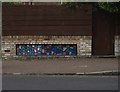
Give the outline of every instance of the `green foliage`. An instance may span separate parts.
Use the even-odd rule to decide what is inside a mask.
[[[4,2],[1,4],[6,5],[22,5],[22,2]]]
[[[102,9],[111,13],[120,13],[120,2],[99,2],[98,5],[98,7]]]
[[[93,5],[93,10],[97,11],[102,10],[106,11],[110,13],[120,13],[120,2],[103,2],[89,3],[88,1],[87,5],[88,3],[92,5]],[[62,3],[67,7],[72,9],[76,9],[75,8],[80,6],[81,4],[85,4],[87,3],[79,2],[65,2],[67,3]]]
[[[64,2],[63,5],[65,5],[67,8],[74,9],[80,6],[81,3],[77,2]]]

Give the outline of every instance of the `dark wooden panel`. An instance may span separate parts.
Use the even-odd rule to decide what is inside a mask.
[[[3,35],[91,35],[92,33],[92,6],[87,4],[84,4],[80,7],[74,10],[64,7],[66,6],[54,5],[49,5],[31,6],[25,5],[24,7],[23,5],[17,6],[13,5],[13,6],[3,6],[2,10],[3,10],[2,16],[3,16],[2,20],[3,26]]]
[[[26,21],[37,20],[65,20],[63,21],[68,20],[90,20],[91,18],[91,16],[89,15],[80,15],[78,16],[79,15],[70,16],[72,15],[68,16],[66,15],[65,17],[64,15],[58,16],[55,15],[53,16],[39,15],[35,15],[29,16],[31,15],[27,16],[28,15],[20,16],[14,16],[16,15],[12,16],[6,15],[8,16],[3,16],[3,20],[6,20],[6,17],[8,21],[15,20],[22,20]]]
[[[40,20],[42,21],[36,20],[30,21],[26,21],[22,20],[24,21],[19,20],[19,21],[14,20],[8,21],[9,20],[5,20],[1,23],[3,23],[3,26],[56,26],[60,25],[69,26],[80,26],[84,25],[82,26],[87,25],[91,25],[91,21],[87,20],[70,20],[66,21],[62,20]]]
[[[47,11],[46,10],[44,11],[38,11],[40,10],[36,11],[32,11],[31,10],[27,11],[7,11],[9,12],[5,11],[7,12],[2,14],[4,16],[10,15],[8,16],[24,16],[22,15],[30,16],[28,15],[33,16],[42,15],[51,16],[55,15],[58,16],[62,14],[62,15],[71,16],[69,15],[73,16],[75,13],[76,16],[80,14],[85,15],[86,14],[87,15],[91,15],[90,11],[88,12],[87,12],[84,10],[80,11],[82,10],[77,10],[80,12],[77,12],[73,11],[75,12],[70,11],[62,12],[64,11],[58,12],[60,11],[49,11],[51,10]],[[3,10],[4,10],[4,9],[3,8]],[[45,13],[45,11],[46,11],[46,12]],[[34,13],[35,12],[37,13]]]
[[[26,9],[29,10],[27,9],[31,10],[49,10],[47,11],[51,10],[56,11],[60,10],[64,10],[73,11],[74,12],[76,10],[77,12],[78,9],[80,10],[84,10],[88,11],[86,10],[91,9],[91,4],[83,4],[79,7],[76,9],[75,8],[74,11],[67,8],[65,7],[67,6],[61,5],[6,5],[2,4],[3,8],[3,9],[7,11],[8,7],[10,11],[15,11],[20,10],[18,11],[22,10],[20,11],[26,11],[21,9]],[[23,8],[21,8],[21,7],[22,7]],[[56,7],[57,7],[57,8],[56,9]],[[48,9],[48,8],[49,8],[50,9]]]
[[[48,36],[52,36],[50,35],[55,36],[55,35],[58,36],[69,36],[67,35],[72,36],[79,36],[79,35],[83,36],[87,35],[85,36],[89,35],[87,36],[92,35],[88,30],[81,31],[77,32],[79,31],[68,30],[70,29],[66,30],[62,30],[64,29],[60,30],[56,29],[57,30],[24,30],[20,31],[22,30],[16,30],[18,31],[14,30],[10,31],[12,30],[2,30],[4,31],[3,36],[4,34],[7,35],[15,35],[13,36],[18,35],[18,36],[25,35],[29,35],[27,34],[31,35],[35,35],[40,36],[38,35]]]
[[[33,30],[70,30],[74,31],[85,30],[91,30],[91,27],[87,26],[6,26],[8,27],[4,26],[3,25],[3,29],[6,30],[12,30],[10,31],[14,30],[18,31],[16,30],[22,30],[20,31],[25,30],[30,30],[28,31]]]
[[[116,15],[116,26],[115,35],[119,35],[120,37],[120,14],[118,15]]]
[[[73,15],[71,16],[76,15],[81,15],[79,14],[84,15],[86,14],[89,15],[91,14],[91,6],[87,5],[86,5],[79,7],[78,8],[73,10],[62,6],[58,6],[52,5],[45,6],[39,5],[41,6],[15,6],[17,7],[13,6],[8,6],[10,7],[5,6],[3,7],[3,11],[5,11],[5,13],[3,12],[4,17],[6,15],[20,15],[18,16],[22,15],[20,16],[24,15],[28,16],[27,15],[29,16],[30,15],[44,15],[48,16],[46,15],[52,15],[50,16],[54,15],[58,16],[61,15],[61,14],[66,16],[67,15]],[[8,10],[9,8],[9,12]]]
[[[115,18],[111,15],[104,12],[96,12],[95,14],[94,12],[93,21],[93,30],[92,35],[93,33],[92,42],[92,54],[95,55],[114,55],[114,42],[115,26]]]

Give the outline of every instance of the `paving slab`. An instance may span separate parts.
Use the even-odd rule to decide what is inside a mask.
[[[38,74],[47,73],[79,73],[77,74],[82,73],[98,72],[105,71],[111,71],[118,70],[118,59],[116,58],[75,58],[73,59],[46,59],[42,60],[44,59],[38,60],[26,60],[22,61],[18,60],[8,60],[2,61],[2,72],[5,73],[17,73],[15,74],[24,73],[40,73]]]

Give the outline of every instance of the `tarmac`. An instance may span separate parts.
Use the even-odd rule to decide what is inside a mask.
[[[60,59],[55,58],[54,60],[54,58],[48,59],[41,59],[25,60],[3,60],[2,63],[2,73],[5,74],[11,74],[9,73],[14,74],[91,74],[98,73],[111,72],[118,71],[118,58],[58,58]]]

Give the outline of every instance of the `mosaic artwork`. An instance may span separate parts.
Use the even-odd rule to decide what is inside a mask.
[[[73,56],[77,55],[77,44],[16,44],[16,55],[21,56]]]

